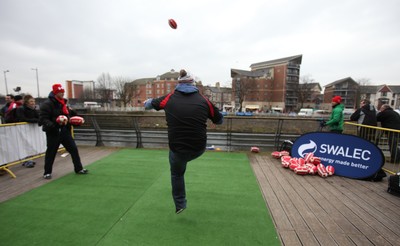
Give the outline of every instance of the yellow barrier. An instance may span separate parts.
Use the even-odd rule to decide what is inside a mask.
[[[370,126],[351,122],[345,122],[346,130],[353,132],[354,131],[358,136],[370,141],[377,145],[382,151],[385,157],[385,163],[383,169],[390,174],[394,174],[400,172],[400,150],[398,144],[400,141],[400,130],[391,129],[379,127]]]
[[[46,135],[37,124],[29,124],[25,122],[19,122],[21,123],[0,124],[0,171],[2,170],[8,173],[14,178],[16,178],[15,174],[8,168],[26,161],[35,159],[43,156],[46,150]],[[62,147],[59,151],[64,149]]]

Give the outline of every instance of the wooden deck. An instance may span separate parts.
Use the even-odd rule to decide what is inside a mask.
[[[21,165],[17,165],[10,167],[10,170],[18,177],[14,179],[8,173],[0,177],[0,202],[5,201],[21,194],[32,189],[40,186],[51,181],[43,179],[44,165],[44,157],[41,157],[35,160],[36,164],[35,168],[26,168]],[[79,147],[79,151],[82,162],[84,166],[102,158],[117,150],[117,148],[105,147]],[[73,172],[73,164],[70,155],[61,158],[62,151],[57,156],[53,166],[53,179],[59,178],[69,173]]]
[[[283,245],[379,245],[400,245],[400,198],[391,195],[386,192],[387,184],[387,178],[382,182],[359,181],[335,176],[323,179],[318,176],[300,176],[289,170],[281,167],[280,161],[272,158],[268,155],[258,154],[249,154],[251,165],[258,180],[260,188],[270,212],[280,238]],[[0,177],[0,203],[36,187],[51,181],[43,179],[43,157],[36,160],[36,168],[25,168],[20,165],[14,166],[11,170],[17,175],[16,180],[7,174]],[[117,148],[103,147],[79,147],[81,158],[84,165],[102,158],[117,150]],[[70,156],[62,157],[58,154],[54,166],[53,179],[56,179],[74,171]]]
[[[391,195],[386,192],[387,186],[387,177],[381,182],[360,181],[336,176],[325,178],[317,176],[300,176],[289,170],[281,167],[280,160],[274,159],[270,155],[249,154],[253,169],[283,245],[396,245],[400,245],[400,198]]]

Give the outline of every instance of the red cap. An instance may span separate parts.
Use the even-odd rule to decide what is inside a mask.
[[[332,98],[332,102],[339,103],[337,104],[341,103],[342,99],[340,96],[335,96]]]
[[[61,84],[54,84],[52,87],[52,91],[54,95],[55,93],[55,95],[59,93],[64,93],[65,91]]]

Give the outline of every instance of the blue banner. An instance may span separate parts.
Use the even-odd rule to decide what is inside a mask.
[[[304,157],[307,153],[312,152],[315,156],[320,158],[323,165],[332,165],[335,169],[335,175],[358,179],[366,178],[376,173],[384,164],[384,156],[381,150],[374,144],[362,138],[352,135],[323,132],[315,132],[302,135],[294,142],[291,152],[291,157]]]

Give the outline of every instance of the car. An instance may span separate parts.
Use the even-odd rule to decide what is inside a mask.
[[[331,113],[327,110],[315,110],[313,113],[313,117],[320,117],[329,116]]]
[[[300,109],[300,110],[298,114],[298,116],[311,117],[313,115],[313,111],[315,111],[311,108],[304,108]]]
[[[238,116],[243,116],[246,114],[243,112],[236,112],[235,115]]]

